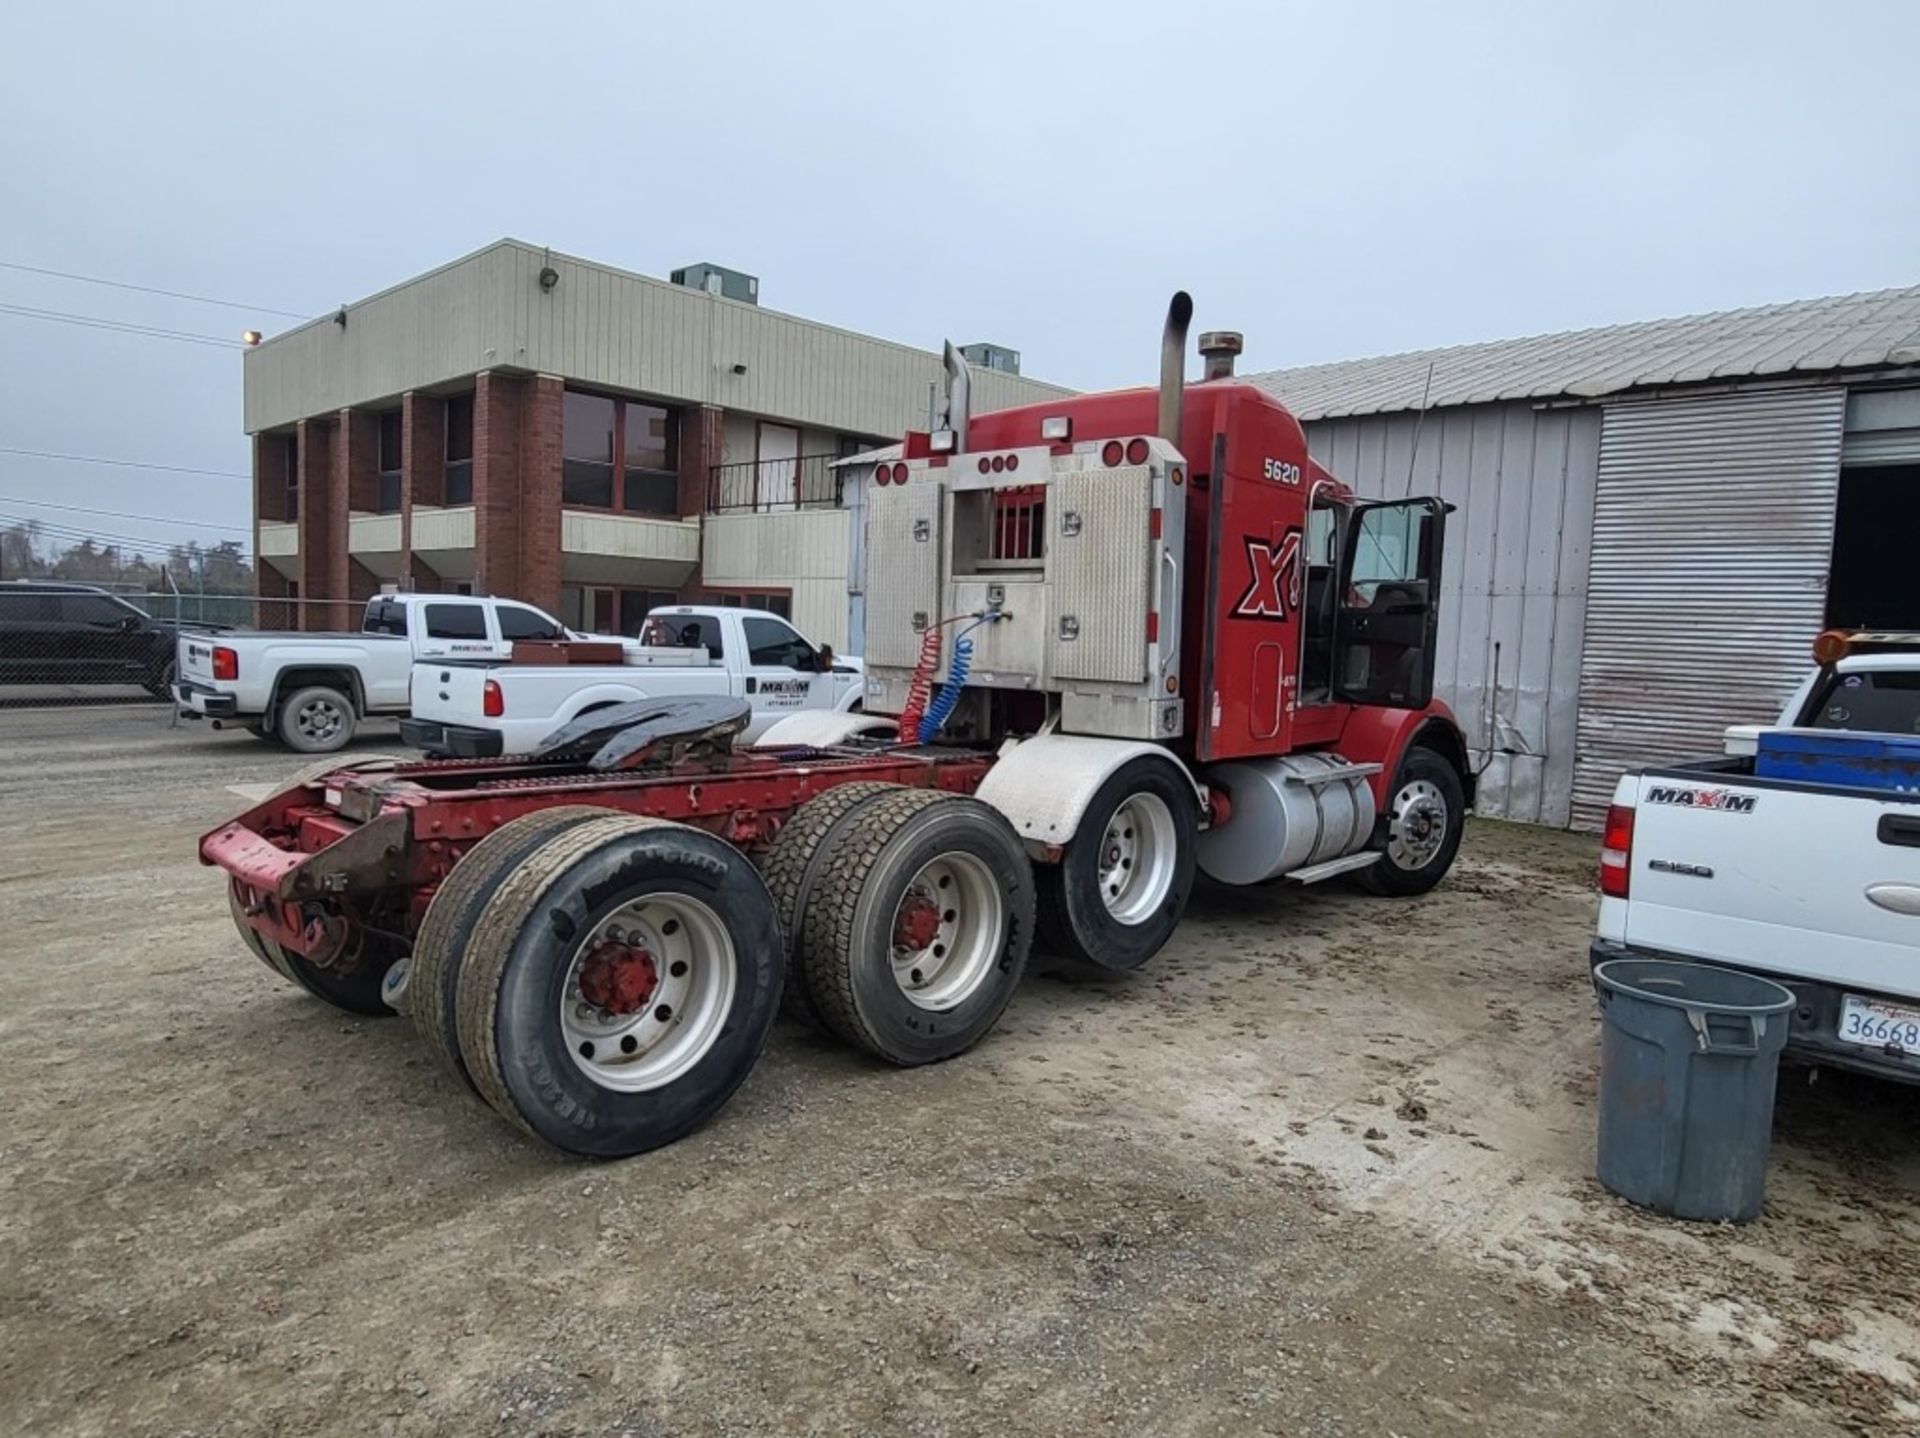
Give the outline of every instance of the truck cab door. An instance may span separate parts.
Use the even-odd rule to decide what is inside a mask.
[[[1355,505],[1344,538],[1338,581],[1339,602],[1334,625],[1333,690],[1338,699],[1358,705],[1418,709],[1432,703],[1441,565],[1446,504],[1435,498]]]
[[[746,736],[751,738],[787,713],[809,707],[831,708],[832,675],[821,675],[815,648],[780,618],[747,613],[740,618],[745,654],[745,695],[755,714]]]

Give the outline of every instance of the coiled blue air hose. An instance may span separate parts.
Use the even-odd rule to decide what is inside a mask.
[[[1000,610],[989,610],[955,638],[947,682],[941,685],[938,694],[928,705],[917,730],[919,743],[931,743],[955,710],[969,675],[974,647],[971,636],[974,630],[997,621],[1001,616]]]

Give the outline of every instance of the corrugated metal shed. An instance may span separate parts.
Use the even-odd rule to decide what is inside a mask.
[[[1840,465],[1845,390],[1828,386],[1613,403],[1604,409],[1579,696],[1578,746],[1573,816],[1575,827],[1598,828],[1619,774],[1630,766],[1715,756],[1727,724],[1771,721],[1811,663],[1809,644],[1822,625]]]
[[[1376,499],[1435,494],[1452,504],[1442,561],[1440,627],[1435,669],[1436,692],[1454,709],[1482,775],[1478,808],[1485,815],[1564,826],[1570,817],[1583,620],[1601,423],[1599,412],[1586,408],[1542,409],[1517,401],[1449,409],[1418,420],[1411,413],[1322,420],[1306,425],[1310,453],[1363,496]]]
[[[1280,398],[1301,420],[1418,410],[1431,375],[1428,408],[1554,397],[1596,398],[1638,388],[1815,372],[1920,364],[1920,285],[1904,288],[1249,374],[1246,379]]]

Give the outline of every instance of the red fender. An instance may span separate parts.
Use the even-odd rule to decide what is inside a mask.
[[[1392,784],[1406,751],[1417,740],[1451,760],[1459,772],[1469,808],[1473,802],[1474,776],[1468,761],[1464,738],[1449,706],[1436,699],[1423,709],[1357,707],[1351,710],[1335,747],[1341,756],[1354,763],[1379,763],[1383,770],[1370,779],[1378,811],[1385,813]]]

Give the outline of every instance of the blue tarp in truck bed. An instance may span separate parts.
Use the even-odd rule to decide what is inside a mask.
[[[1773,730],[1759,734],[1754,763],[1755,777],[1835,785],[1907,794],[1920,793],[1920,736],[1835,731]]]

